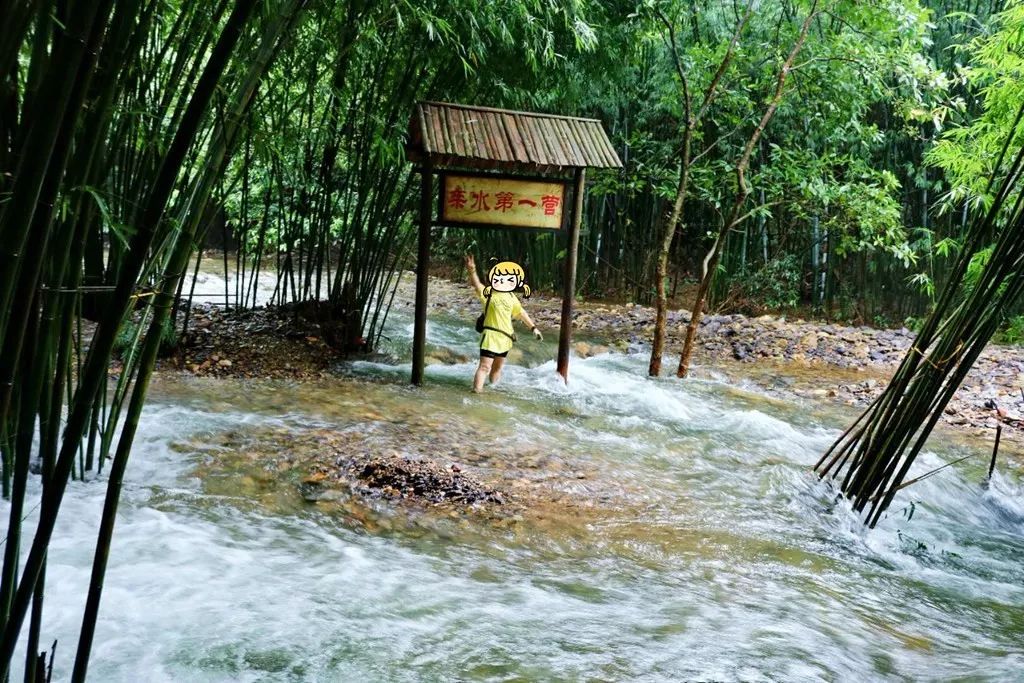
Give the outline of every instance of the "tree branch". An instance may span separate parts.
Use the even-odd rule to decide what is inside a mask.
[[[694,120],[694,125],[703,118],[717,94],[718,85],[730,62],[743,29],[752,15],[756,0],[750,0],[743,16],[738,23],[731,39],[725,55],[705,92],[702,104]]]

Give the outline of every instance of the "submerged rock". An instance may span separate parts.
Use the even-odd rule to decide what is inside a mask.
[[[437,364],[450,365],[465,363],[470,361],[470,357],[466,355],[445,347],[439,347],[430,351],[425,358],[425,365],[433,365]]]
[[[499,493],[476,479],[463,473],[457,466],[446,467],[436,462],[404,458],[397,456],[359,456],[349,459],[343,470],[350,476],[358,492],[390,498],[420,499],[433,503],[453,502],[463,504],[491,503],[500,504],[504,501]]]

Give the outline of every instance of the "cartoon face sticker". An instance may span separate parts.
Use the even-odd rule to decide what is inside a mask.
[[[521,266],[513,262],[507,261],[498,263],[491,268],[488,273],[488,283],[494,292],[511,292],[523,286],[525,279],[525,272]]]
[[[491,279],[490,283],[494,291],[505,292],[511,292],[519,285],[517,275],[511,274],[495,274]]]

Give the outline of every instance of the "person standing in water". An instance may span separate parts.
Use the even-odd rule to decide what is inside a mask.
[[[497,263],[487,273],[487,287],[479,280],[474,258],[467,253],[465,260],[470,282],[484,306],[484,311],[476,327],[481,332],[479,365],[474,375],[473,392],[482,392],[485,378],[489,377],[491,385],[499,381],[504,362],[516,339],[513,328],[513,318],[518,317],[529,327],[537,340],[543,340],[543,335],[523,308],[514,291],[520,289],[529,297],[530,289],[525,283],[525,272],[520,265],[509,261]]]

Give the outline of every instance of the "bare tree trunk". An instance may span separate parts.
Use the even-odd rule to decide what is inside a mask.
[[[723,223],[712,248],[705,260],[705,267],[692,310],[677,373],[680,378],[686,377],[688,373],[697,331],[709,290],[712,284],[726,236],[738,224],[747,217],[739,214],[750,192],[745,177],[752,152],[775,113],[784,93],[784,85],[796,57],[803,45],[812,22],[819,13],[817,0],[815,0],[796,40],[778,75],[776,87],[773,97],[747,143],[736,167],[737,193],[727,218]]]
[[[676,196],[671,213],[666,223],[656,263],[656,316],[652,349],[648,372],[649,376],[658,376],[660,372],[664,347],[667,310],[666,278],[671,247],[677,227],[681,219],[687,191],[691,161],[691,143],[694,132],[718,93],[718,86],[731,60],[743,29],[753,12],[754,2],[749,2],[743,16],[739,20],[727,50],[704,94],[700,109],[693,116],[688,83],[676,43],[674,24],[663,14],[658,15],[669,31],[669,45],[683,92],[684,112],[686,123],[683,133],[680,162],[680,178]],[[696,12],[692,18],[696,35]]]
[[[649,376],[655,377],[660,374],[665,337],[665,329],[667,318],[667,295],[665,282],[671,245],[681,216],[688,185],[691,131],[688,127],[684,135],[684,146],[680,172],[680,180],[672,210],[665,228],[656,266],[655,278],[656,282],[656,316],[652,349],[648,372]]]

